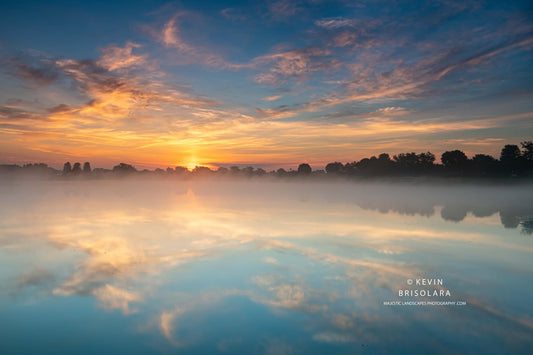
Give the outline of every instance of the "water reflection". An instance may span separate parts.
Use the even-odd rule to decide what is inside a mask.
[[[527,233],[531,228],[533,189],[529,186],[509,187],[353,184],[244,183],[101,181],[75,182],[7,183],[1,186],[0,254],[4,265],[0,272],[3,288],[1,302],[2,331],[11,335],[3,346],[9,352],[33,353],[53,347],[55,353],[71,353],[83,346],[88,352],[111,353],[122,348],[134,353],[358,353],[527,353],[532,346],[533,324],[530,305],[533,241]],[[387,307],[382,302],[398,299],[398,290],[406,288],[406,279],[441,278],[456,300],[466,300],[467,307]],[[32,344],[24,340],[40,333]]]

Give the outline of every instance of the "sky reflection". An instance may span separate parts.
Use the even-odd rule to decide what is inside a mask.
[[[1,330],[12,335],[2,346],[8,352],[26,353],[53,347],[66,354],[85,345],[88,352],[110,353],[130,347],[132,353],[180,352],[185,353],[411,353],[415,352],[464,353],[526,353],[532,346],[533,324],[530,304],[533,248],[531,236],[521,229],[520,222],[532,219],[533,214],[528,203],[533,198],[530,186],[499,187],[448,187],[368,184],[336,184],[216,182],[126,181],[7,183],[2,185],[0,234],[1,274],[0,317],[5,320]],[[463,307],[387,307],[383,301],[399,300],[398,290],[407,288],[406,279],[442,278],[453,299],[469,303]],[[445,210],[462,211],[463,218],[451,218]],[[39,333],[32,345],[23,343],[24,337]]]

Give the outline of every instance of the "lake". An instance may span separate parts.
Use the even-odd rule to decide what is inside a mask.
[[[533,347],[533,184],[506,185],[285,181],[226,181],[126,180],[80,181],[3,181],[0,188],[0,309],[1,353],[106,354],[390,354],[436,353],[445,354],[528,354]]]

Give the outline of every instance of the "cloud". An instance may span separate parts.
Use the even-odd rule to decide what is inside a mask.
[[[22,55],[24,56],[13,57],[2,60],[0,63],[4,65],[6,69],[10,69],[6,72],[20,78],[26,81],[41,86],[47,86],[59,79],[60,73],[55,66],[52,59],[44,58],[40,55],[37,57],[29,55]]]
[[[412,27],[399,22],[396,17],[388,14],[373,18],[360,17],[356,18],[339,17],[316,20],[315,25],[326,31],[313,34],[323,43],[312,47],[316,53],[306,53],[304,49],[257,57],[254,62],[259,69],[261,61],[269,61],[273,65],[268,72],[264,71],[254,77],[254,81],[261,84],[279,85],[289,83],[288,79],[292,77],[297,79],[308,78],[329,69],[333,77],[347,68],[351,73],[351,79],[346,80],[346,76],[332,92],[305,103],[292,104],[293,110],[284,107],[280,110],[258,111],[271,117],[286,118],[309,112],[319,112],[328,108],[344,104],[366,102],[387,102],[445,95],[452,90],[460,91],[462,87],[472,84],[457,76],[475,76],[479,70],[490,70],[490,66],[482,67],[511,51],[518,50],[527,51],[532,45],[533,38],[530,25],[519,21],[513,27],[497,26],[499,30],[494,31],[493,25],[481,25],[476,31],[480,36],[457,35],[453,26],[446,30],[446,36],[454,36],[454,41],[438,41],[427,35],[421,40],[422,33],[444,26],[458,17],[468,17],[471,6],[459,8],[448,4],[439,4],[439,12],[424,6],[409,16]]]
[[[347,27],[354,27],[360,24],[360,21],[356,19],[350,19],[341,17],[337,17],[335,18],[329,18],[318,20],[315,21],[315,25],[325,28],[329,30],[337,29]]]
[[[39,77],[52,78],[62,77],[62,82],[69,81],[70,89],[62,95],[67,100],[78,102],[74,104],[60,102],[50,107],[25,102],[21,102],[14,106],[2,106],[0,113],[5,119],[32,119],[50,122],[49,127],[59,124],[64,127],[65,123],[82,126],[88,123],[107,122],[110,128],[118,124],[120,119],[147,115],[147,112],[159,112],[162,108],[177,107],[184,109],[205,108],[217,106],[216,102],[192,94],[178,86],[170,86],[159,79],[160,75],[148,62],[148,54],[132,55],[132,49],[141,47],[128,41],[125,47],[110,46],[105,48],[99,60],[47,59],[38,59],[46,64],[39,71]],[[18,76],[27,81],[41,80],[23,73]],[[55,88],[62,91],[64,85],[60,85]],[[86,103],[79,103],[81,95]],[[18,67],[27,67],[19,61]]]
[[[327,343],[339,344],[355,342],[356,340],[351,335],[331,332],[321,332],[314,335],[313,336],[313,340],[320,342]]]
[[[174,310],[162,312],[159,318],[159,327],[162,333],[165,337],[169,341],[175,346],[179,346],[180,344],[174,337],[175,322],[180,315],[184,313],[183,309],[178,308]]]
[[[142,296],[137,292],[133,292],[118,288],[111,285],[107,284],[100,288],[96,289],[93,293],[96,297],[100,303],[101,307],[106,310],[113,310],[117,309],[121,310],[123,314],[127,315],[137,312],[134,310],[130,309],[130,303],[135,302],[139,302],[143,300]]]
[[[279,85],[285,82],[282,78],[275,74],[271,73],[261,73],[254,76],[254,80],[255,82],[260,84],[275,85]]]
[[[60,60],[56,64],[69,77],[80,92],[88,97],[89,101],[84,105],[77,107],[77,113],[82,116],[91,117],[118,118],[126,118],[146,110],[158,110],[163,105],[169,105],[185,107],[208,107],[213,106],[213,102],[189,94],[185,92],[176,90],[150,78],[145,79],[141,76],[129,74],[117,75],[101,66],[99,62],[90,61]]]
[[[338,328],[341,329],[349,329],[354,327],[354,324],[351,317],[349,317],[343,314],[336,314],[331,317],[332,324]]]
[[[171,253],[139,246],[123,238],[118,237],[112,238],[100,237],[89,232],[84,231],[68,234],[60,233],[61,229],[58,225],[56,233],[50,236],[51,242],[60,247],[68,247],[83,251],[88,257],[79,264],[76,272],[72,274],[53,290],[54,294],[64,295],[83,294],[95,294],[101,300],[105,307],[120,308],[127,312],[127,303],[142,299],[140,295],[128,293],[113,286],[105,286],[112,284],[116,280],[125,280],[136,277],[139,273],[146,272],[153,268],[157,269],[169,265],[174,266],[205,255],[204,251],[187,251]]]
[[[267,257],[262,260],[265,262],[271,264],[278,265],[279,263],[279,261],[275,258],[269,257]]]
[[[283,97],[283,95],[272,95],[270,96],[269,96],[262,98],[262,100],[267,101],[274,101],[279,99]]]
[[[120,47],[112,45],[107,47],[102,50],[103,54],[98,63],[101,66],[111,71],[119,69],[143,66],[147,64],[148,54],[144,54],[134,55],[132,52],[134,48],[140,48],[141,45],[131,42],[126,42],[125,47]]]
[[[243,21],[249,18],[248,17],[248,16],[238,9],[234,8],[226,8],[222,10],[221,11],[222,16],[229,20],[230,20],[237,21],[235,20]]]
[[[271,288],[275,295],[276,299],[269,303],[273,305],[279,307],[292,309],[296,308],[301,307],[305,300],[305,292],[301,286],[297,285],[284,284]]]
[[[259,275],[254,277],[252,281],[261,288],[258,292],[250,292],[244,293],[254,302],[263,304],[274,307],[307,313],[315,313],[326,310],[327,306],[322,303],[320,297],[323,296],[320,292],[298,282],[284,280],[280,277],[272,275]]]
[[[178,48],[184,51],[190,51],[191,47],[184,43],[181,38],[179,29],[177,25],[177,21],[179,17],[184,15],[184,13],[178,13],[167,22],[163,27],[160,38],[163,44],[167,47],[171,47]]]
[[[407,109],[402,107],[394,106],[388,106],[390,107],[386,107],[380,108],[375,111],[377,114],[389,117],[398,116],[402,116],[413,113],[413,111]]]
[[[190,14],[187,12],[179,12],[164,24],[161,32],[156,35],[161,43],[167,48],[172,49],[176,49],[176,64],[184,64],[189,65],[196,64],[200,64],[222,69],[238,69],[242,67],[246,67],[246,65],[232,64],[227,61],[219,54],[212,51],[206,47],[197,45],[193,45],[184,40],[180,28],[180,20]]]
[[[46,118],[37,112],[27,110],[22,108],[14,107],[6,105],[2,106],[0,104],[0,120],[5,121],[18,122],[22,120],[42,120]]]
[[[401,107],[386,107],[384,108],[380,108],[375,112],[382,112],[387,113],[394,112],[405,111],[405,109]]]
[[[312,73],[333,68],[339,65],[339,60],[327,57],[332,53],[330,51],[316,47],[307,47],[299,49],[265,55],[254,58],[252,62],[256,67],[270,66],[269,72],[256,75],[254,79],[257,83],[266,84],[271,84],[276,85],[282,83],[291,78],[299,80],[302,80],[310,76]]]
[[[305,112],[315,112],[343,104],[357,102],[383,102],[421,98],[436,94],[434,85],[456,71],[472,68],[480,65],[507,51],[519,48],[525,48],[533,44],[533,37],[526,35],[519,35],[498,45],[487,48],[479,49],[465,57],[465,53],[454,48],[446,49],[439,53],[424,57],[417,61],[408,64],[402,60],[388,63],[384,60],[383,55],[364,57],[362,63],[353,63],[347,66],[351,70],[353,79],[339,86],[339,90],[305,103],[296,105],[291,109],[284,107],[261,111],[272,118],[287,117],[292,117]],[[308,57],[299,58],[292,63],[290,55],[287,59],[283,59],[280,66],[272,70],[273,74],[297,75],[315,71],[308,66],[309,61]],[[272,74],[272,82],[280,79]],[[390,69],[384,71],[380,68],[384,66]],[[315,70],[321,70],[322,66],[317,66]]]
[[[269,2],[267,6],[268,8],[268,12],[271,18],[278,21],[283,21],[301,12],[303,8],[300,6],[299,1],[291,0],[281,0],[277,1],[273,1]]]
[[[533,32],[521,34],[495,45],[481,49],[467,57],[458,61],[458,62],[449,64],[444,62],[444,68],[440,69],[435,78],[439,80],[450,72],[465,66],[474,66],[479,65],[483,62],[488,60],[506,51],[522,47],[533,47]]]
[[[48,271],[44,269],[40,268],[34,268],[34,269],[18,278],[16,282],[16,286],[17,290],[21,290],[30,287],[47,285],[52,283],[55,279],[55,275]]]

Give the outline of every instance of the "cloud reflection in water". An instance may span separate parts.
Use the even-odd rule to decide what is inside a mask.
[[[465,345],[476,327],[488,335],[479,337],[478,351],[494,345],[488,338],[497,335],[506,339],[499,349],[523,351],[532,342],[526,337],[533,332],[532,317],[524,295],[532,290],[520,280],[531,275],[532,240],[515,229],[508,229],[507,218],[521,222],[533,215],[527,202],[533,198],[530,187],[450,187],[368,184],[339,184],[283,183],[126,181],[48,182],[36,186],[14,183],[1,189],[8,202],[1,204],[0,245],[9,267],[0,274],[10,292],[2,303],[8,306],[29,297],[28,292],[41,294],[43,299],[62,297],[93,297],[99,309],[135,319],[137,331],[165,338],[168,345],[192,353],[203,350],[232,352],[250,348],[252,339],[264,339],[254,345],[258,353],[277,348],[290,354],[296,343],[304,352],[351,351],[366,345],[379,354],[395,349],[404,352],[430,348],[434,343],[416,335],[419,331],[434,332],[441,347],[433,350],[444,353],[451,349],[445,345],[459,326],[462,332],[457,341]],[[442,277],[456,300],[468,300],[468,308],[395,309],[383,306],[383,301],[396,299],[407,278]],[[218,322],[229,317],[234,324],[224,331]],[[268,326],[250,323],[253,315],[265,320]],[[287,325],[294,326],[289,334],[279,333]],[[224,333],[248,335],[229,339]],[[505,287],[514,289],[512,294],[498,292]]]

